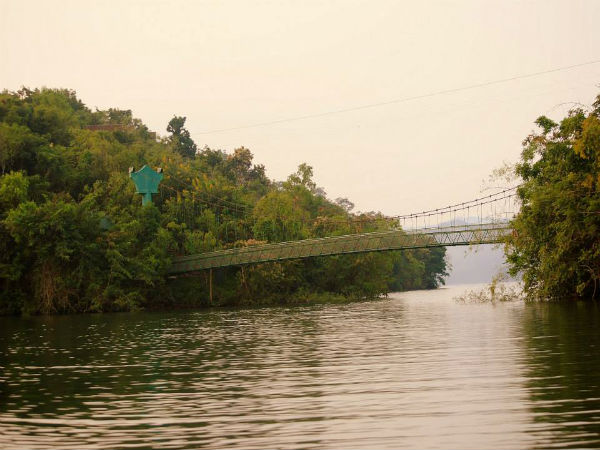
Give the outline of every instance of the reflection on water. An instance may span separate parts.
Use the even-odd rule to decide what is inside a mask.
[[[454,448],[594,447],[600,446],[600,360],[598,356],[600,311],[593,305],[458,305],[453,300],[462,288],[396,294],[382,301],[344,305],[234,311],[122,314],[21,319],[0,318],[0,447],[60,448],[149,448],[241,447],[246,448],[400,448],[405,447]]]
[[[530,305],[524,310],[522,320],[526,346],[526,385],[529,393],[531,414],[540,440],[540,447],[557,446],[598,447],[600,440],[600,357],[598,353],[600,347],[600,313],[597,304],[586,304],[580,303],[565,305]]]

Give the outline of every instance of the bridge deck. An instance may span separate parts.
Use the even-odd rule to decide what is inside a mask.
[[[213,268],[306,258],[333,255],[409,249],[481,244],[501,242],[502,238],[510,231],[507,223],[491,223],[407,232],[400,230],[348,235],[260,245],[216,251],[174,258],[172,265],[169,269],[169,274],[177,274]]]

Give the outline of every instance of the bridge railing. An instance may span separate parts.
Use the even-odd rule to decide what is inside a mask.
[[[441,228],[414,230],[407,232],[400,229],[387,231],[319,238],[268,244],[222,250],[175,258],[168,273],[175,274],[220,267],[233,266],[322,256],[407,249],[492,243],[499,242],[510,230],[507,222],[496,222],[485,224],[454,226]]]

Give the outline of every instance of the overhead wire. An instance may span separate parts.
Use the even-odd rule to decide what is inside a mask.
[[[407,219],[410,225],[414,220],[414,229],[425,229],[436,228],[431,226],[431,217],[438,216],[442,222],[438,223],[437,229],[444,225],[443,219],[445,215],[449,215],[449,221],[455,226],[457,219],[457,213],[461,211],[468,211],[465,220],[469,220],[471,208],[478,212],[478,222],[483,223],[483,205],[496,204],[503,200],[509,200],[517,195],[516,190],[520,185],[504,189],[498,192],[471,200],[417,213],[392,216],[360,217],[350,217],[346,219],[337,219],[322,217],[312,220],[301,220],[302,224],[315,226],[319,220],[323,225],[342,224],[355,225],[361,223],[386,223],[390,225],[395,222],[404,229],[407,229],[406,224]],[[201,198],[197,198],[194,189],[188,191],[193,203],[197,202],[222,210],[229,210],[237,213],[241,211],[234,206],[242,205],[223,199],[219,199],[215,202]],[[181,191],[166,185],[161,186],[169,190],[180,196]],[[251,212],[242,210],[242,218],[247,217]],[[174,177],[171,178],[185,185],[190,185]],[[419,227],[419,221],[423,221],[423,226]],[[502,214],[507,215],[506,210]],[[495,212],[492,217],[496,216]]]
[[[450,223],[456,223],[458,212],[467,210],[467,221],[472,208],[478,211],[478,221],[483,222],[483,206],[516,197],[516,190],[524,184],[519,185],[503,189],[495,193],[465,202],[457,203],[443,207],[409,214],[390,216],[360,217],[352,216],[345,219],[337,219],[326,217],[319,217],[310,221],[302,220],[303,224],[315,226],[319,220],[323,225],[342,224],[354,225],[362,223],[385,223],[396,222],[406,229],[406,221],[414,222],[414,229],[419,228],[419,221],[423,221],[423,228],[428,229],[433,216],[440,216],[439,228],[444,222],[443,217],[448,214]],[[193,202],[197,202],[219,210],[223,213],[227,211],[239,214],[244,218],[250,215],[253,206],[232,201],[213,194],[196,192],[197,187],[169,173],[169,177],[184,187],[191,197]],[[165,184],[160,186],[181,196],[181,191]],[[505,210],[502,214],[508,216]],[[209,197],[209,199],[204,198],[203,196]]]
[[[350,217],[346,219],[330,219],[326,217],[310,220],[301,220],[303,225],[315,226],[318,220],[324,225],[343,224],[354,227],[358,224],[373,223],[396,222],[406,229],[406,218],[410,221],[414,220],[414,229],[429,229],[428,221],[434,216],[440,216],[440,222],[438,228],[442,225],[444,215],[454,215],[451,221],[456,223],[456,212],[467,210],[466,220],[468,220],[470,208],[479,207],[481,211],[479,221],[483,221],[483,205],[490,204],[516,195],[516,189],[522,185],[517,185],[486,196],[481,197],[468,201],[416,213],[392,216],[366,217]],[[169,177],[186,187],[191,188],[187,191],[191,194],[193,202],[198,202],[215,208],[223,213],[227,210],[235,212],[245,218],[251,215],[250,206],[235,202],[210,194],[208,195],[217,201],[212,201],[199,197],[200,193],[195,192],[195,186],[180,179],[170,174]],[[166,185],[162,185],[168,189],[178,194],[182,194],[178,190]],[[420,220],[423,220],[423,228],[418,225]],[[219,216],[215,219],[219,222]]]
[[[525,79],[557,72],[564,71],[600,63],[600,59],[597,59],[581,63],[558,67],[550,69],[499,79],[453,88],[445,89],[418,95],[410,96],[379,102],[372,103],[317,113],[302,115],[251,124],[210,130],[194,133],[194,135],[202,135],[247,129],[252,128],[263,127],[285,123],[316,118],[346,113],[356,111],[375,108],[395,104],[403,103],[448,94],[476,89],[509,82],[521,79]]]
[[[501,195],[514,191],[522,185],[520,185],[507,188],[494,194],[477,198],[466,202],[458,203],[440,208],[438,208],[420,212],[394,216],[390,217],[397,219],[401,219],[419,217],[430,215],[434,215],[443,213],[447,213],[451,211],[458,211],[466,209],[475,205],[479,205],[479,203],[485,200],[489,202],[494,201],[497,196],[500,200]],[[511,197],[517,194],[515,194],[510,194]]]

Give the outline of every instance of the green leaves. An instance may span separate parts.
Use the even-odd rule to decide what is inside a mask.
[[[522,274],[526,291],[534,298],[593,297],[597,294],[597,286],[600,275],[600,192],[600,123],[596,114],[577,109],[572,111],[558,124],[542,116],[536,123],[542,127],[542,135],[531,135],[526,140],[521,163],[516,165],[516,171],[526,183],[517,191],[523,206],[513,222],[514,233],[507,243],[506,254],[513,274]],[[534,147],[536,156],[532,153]]]
[[[387,229],[393,224],[380,213],[352,214],[352,203],[345,198],[332,203],[314,181],[312,167],[304,163],[284,182],[276,183],[266,177],[264,166],[254,164],[252,152],[244,146],[229,152],[204,148],[199,153],[185,125],[185,117],[174,116],[167,126],[170,137],[159,138],[128,110],[114,109],[90,111],[70,90],[42,89],[0,93],[0,312],[57,313],[79,311],[117,311],[169,305],[207,305],[208,275],[182,280],[167,280],[166,271],[173,255],[196,254],[220,248],[247,246],[266,241],[275,242]],[[443,252],[421,252],[351,255],[215,270],[215,304],[256,304],[271,301],[286,303],[324,293],[362,298],[382,295],[393,289],[436,287],[445,271]],[[142,207],[135,187],[127,175],[127,168],[145,165],[164,168],[164,178],[150,206]]]
[[[183,156],[190,158],[194,157],[197,151],[197,146],[191,138],[188,130],[184,128],[186,117],[182,117],[174,116],[169,123],[167,127],[168,132],[173,133],[170,139],[176,151]]]
[[[24,202],[28,199],[29,181],[27,177],[21,172],[11,172],[4,176],[0,177],[0,211],[5,211],[17,207],[20,203]]]
[[[257,239],[272,242],[278,242],[302,239],[308,236],[305,224],[309,221],[309,213],[302,208],[302,205],[297,204],[294,197],[290,192],[284,191],[272,191],[260,200],[255,206],[253,213],[255,224],[253,228],[254,233]]]

